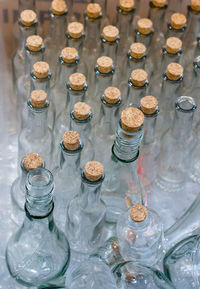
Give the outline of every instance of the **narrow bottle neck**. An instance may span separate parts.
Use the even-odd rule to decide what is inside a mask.
[[[113,68],[110,72],[106,73],[101,73],[98,69],[97,65],[96,64],[95,69],[96,91],[95,93],[97,98],[103,95],[104,91],[107,87],[112,86],[112,82],[113,76],[115,72],[114,66]]]
[[[98,39],[99,41],[100,30],[101,24],[102,14],[97,18],[95,19],[89,18],[86,13],[85,16],[85,24],[86,38],[85,45],[86,49],[91,50],[97,47]]]
[[[66,149],[62,142],[60,145],[61,152],[60,153],[60,168],[66,177],[76,175],[77,172],[80,165],[80,158],[83,147],[81,141],[78,149],[74,151],[70,151]]]
[[[67,41],[66,46],[67,46],[75,48],[78,52],[80,57],[81,55],[82,50],[84,39],[85,39],[85,35],[84,32],[80,38],[72,38],[67,32],[66,34]]]
[[[24,166],[24,163],[22,159],[20,166],[21,168],[20,183],[20,188],[22,192],[23,194],[25,190],[25,184],[28,172]],[[44,162],[42,165],[42,168],[44,168]]]
[[[25,72],[28,77],[30,77],[31,70],[34,64],[39,61],[43,61],[45,49],[44,44],[41,49],[41,50],[36,52],[29,50],[29,49],[26,44],[25,48],[26,52],[26,63]]]
[[[36,90],[44,90],[47,94],[47,99],[50,100],[51,100],[50,97],[51,93],[50,95],[50,86],[51,74],[50,72],[46,78],[38,78],[33,74],[35,73],[31,72],[31,91]]]
[[[131,219],[130,215],[128,215],[128,222],[129,226],[137,230],[144,230],[144,228],[147,228],[149,224],[150,220],[149,219],[149,214],[147,214],[146,219],[145,217],[144,221],[140,222],[136,222]]]
[[[162,95],[163,101],[170,99],[170,103],[174,103],[175,102],[175,98],[176,94],[182,85],[183,83],[183,75],[177,80],[170,80],[167,76],[165,72],[163,76],[162,91]]]
[[[155,7],[151,0],[149,4],[150,8],[149,17],[153,22],[154,30],[155,33],[160,33],[162,30],[165,14],[167,7],[167,5],[161,8]]]
[[[65,62],[64,61],[60,55],[59,60],[59,68],[58,85],[59,89],[63,89],[61,90],[66,91],[65,84],[67,79],[68,80],[70,76],[70,75],[76,72],[78,67],[79,62],[79,58],[77,58],[75,62],[69,64]]]
[[[38,23],[36,20],[35,23],[33,25],[29,26],[24,26],[20,20],[19,20],[18,24],[19,24],[20,37],[19,50],[22,51],[20,52],[25,51],[25,45],[27,37],[32,35],[36,35],[37,33],[37,27]]]
[[[148,34],[147,35],[143,34],[141,34],[136,28],[135,33],[135,42],[139,42],[144,44],[147,48],[149,48],[151,44],[153,33],[153,31],[152,31]]]
[[[118,46],[118,44],[120,39],[118,36],[116,40],[112,42],[110,41],[105,40],[102,34],[101,36],[101,55],[105,55],[112,58],[113,60],[117,54]]]
[[[75,131],[79,133],[83,139],[84,142],[84,139],[89,137],[90,136],[91,128],[92,113],[89,114],[88,118],[84,120],[80,120],[76,118],[75,117],[73,111],[70,114],[70,130],[71,130]]]
[[[123,11],[120,7],[117,7],[117,27],[118,27],[120,31],[120,35],[121,41],[123,44],[126,39],[127,41],[127,37],[129,37],[130,30],[131,24],[132,23],[135,10],[134,8],[132,11],[128,12]]]
[[[153,143],[155,139],[155,132],[157,117],[159,113],[159,108],[157,108],[155,112],[153,114],[149,115],[148,114],[144,114],[145,116],[144,127],[144,131],[143,144],[146,145]]]
[[[198,42],[199,40],[200,42],[200,35],[199,22],[200,12],[192,10],[190,6],[188,6],[187,24],[187,36],[190,35],[190,39],[191,37],[194,38],[190,40],[193,40],[193,42],[196,38]]]
[[[51,12],[50,13],[50,20],[51,18],[50,27],[50,33],[51,41],[54,41],[52,42],[58,44],[61,46],[60,40],[64,45],[65,40],[64,38],[66,26],[66,17],[67,11],[62,15],[56,15]]]
[[[181,49],[175,54],[168,53],[165,47],[162,50],[162,63],[161,65],[163,72],[169,64],[173,62],[177,62],[178,63],[182,54],[182,49]]]
[[[24,10],[28,9],[30,10],[34,10],[35,12],[36,5],[35,0],[18,0],[18,9],[19,13]]]
[[[72,111],[75,104],[75,103],[80,102],[84,102],[85,100],[85,95],[87,91],[88,87],[86,82],[82,90],[76,90],[72,89],[69,83],[67,83],[67,94],[66,105],[67,113],[70,113]]]

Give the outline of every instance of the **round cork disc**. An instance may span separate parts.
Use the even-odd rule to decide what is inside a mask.
[[[146,80],[147,82],[148,76],[148,75],[146,71],[142,69],[136,69],[132,71],[131,76],[132,83],[136,86],[142,87],[143,85],[144,87]]]
[[[101,178],[104,171],[104,167],[103,166],[100,162],[95,161],[92,161],[88,162],[85,166],[85,175],[86,179],[88,179],[90,181],[96,181],[100,179]]]
[[[167,73],[166,71],[167,77],[171,80],[178,80],[181,76],[182,75],[184,70],[182,66],[180,64],[176,63],[170,63],[167,67]]]
[[[26,41],[27,47],[28,45],[29,50],[34,51],[40,51],[42,47],[43,41],[43,40],[40,36],[36,35],[32,35],[28,37],[27,37]]]
[[[91,111],[91,107],[87,104],[83,102],[77,102],[74,106],[74,112],[73,112],[76,119],[83,120],[87,119]]]
[[[175,37],[169,37],[166,42],[166,49],[168,53],[175,54],[179,52],[182,47],[182,42],[179,38]]]
[[[37,16],[35,12],[32,10],[23,10],[20,15],[20,17],[22,24],[26,26],[30,26],[33,25],[36,20]]]
[[[157,99],[153,96],[146,96],[144,97],[140,100],[140,102],[141,108],[143,112],[143,113],[148,114],[153,114],[155,112],[158,105],[158,103]]]
[[[81,73],[73,73],[75,74],[71,74],[69,78],[70,85],[73,90],[82,90],[84,87],[86,81],[86,77]]]
[[[33,68],[34,75],[38,78],[46,78],[48,75],[49,71],[50,67],[49,69],[49,64],[46,62],[41,61],[34,63]]]
[[[112,25],[107,25],[109,26],[105,26],[103,30],[103,35],[104,39],[111,42],[116,41],[117,38],[119,34],[119,32],[118,28]]]
[[[97,60],[97,62],[98,70],[102,73],[108,73],[112,70],[113,62],[112,58],[105,56],[101,56],[103,57],[99,57]]]
[[[130,47],[130,53],[133,58],[139,59],[143,57],[145,55],[146,51],[146,46],[144,44],[140,43],[133,43]]]
[[[156,7],[162,8],[163,7],[167,4],[167,0],[152,0],[153,5]]]
[[[45,106],[47,97],[47,93],[43,90],[33,90],[31,93],[30,97],[31,99],[31,103],[33,107],[37,108],[41,108]]]
[[[80,136],[78,132],[74,131],[67,131],[69,132],[65,132],[62,138],[63,143],[65,148],[68,150],[69,150],[73,151],[78,149],[80,142]]]
[[[200,10],[200,0],[191,0],[191,8],[195,11],[199,12]]]
[[[134,132],[138,130],[142,125],[144,121],[144,115],[142,111],[134,107],[129,107],[125,109],[124,109],[121,114],[121,124],[123,129],[128,132]]]
[[[134,0],[120,0],[120,8],[124,11],[128,12],[132,10],[133,10],[134,6]]]
[[[64,61],[64,62],[69,63],[73,63],[75,62],[78,55],[78,51],[75,48],[71,47],[64,47],[66,48],[62,49],[61,54],[61,56]]]
[[[33,152],[28,154],[24,157],[23,163],[26,170],[28,171],[38,168],[42,167],[43,163],[42,157],[38,154]]]
[[[133,206],[130,210],[130,215],[131,219],[135,222],[142,222],[146,219],[147,215],[147,208],[145,206],[141,205],[137,205]]]
[[[172,13],[171,20],[171,25],[173,28],[178,30],[179,29],[183,28],[185,25],[187,20],[186,19],[185,15],[180,13],[174,13],[173,15]]]
[[[101,10],[102,10],[100,5],[96,3],[91,3],[87,5],[87,13],[88,17],[96,19],[94,18],[98,18],[101,12]]]
[[[63,15],[65,13],[67,6],[65,2],[66,1],[60,0],[61,1],[55,0],[53,2],[52,0],[51,6],[52,12],[56,15]]]
[[[138,20],[137,23],[137,28],[140,33],[146,35],[150,33],[153,27],[153,24],[151,20],[147,18],[142,18]]]
[[[121,96],[120,90],[118,88],[114,87],[107,87],[104,92],[104,99],[107,103],[112,104],[114,104],[118,102]]]
[[[69,35],[73,38],[80,38],[82,36],[83,30],[83,24],[79,22],[72,22],[68,24],[68,31]]]

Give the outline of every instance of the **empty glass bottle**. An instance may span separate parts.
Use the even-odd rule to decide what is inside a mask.
[[[12,210],[12,214],[11,216],[13,221],[18,225],[22,225],[25,215],[24,209],[25,197],[25,183],[26,177],[29,171],[36,168],[43,167],[44,167],[44,163],[40,155],[36,153],[29,153],[22,159],[21,164],[21,169],[20,176],[16,178],[11,187],[11,192]]]
[[[67,208],[66,229],[66,234],[68,238],[70,244],[70,248],[75,251],[85,254],[90,254],[99,246],[103,230],[104,223],[105,219],[106,209],[105,205],[100,196],[101,190],[101,186],[104,179],[103,167],[101,163],[94,161],[87,163],[85,167],[84,171],[81,176],[81,186],[79,194],[73,199],[69,203]]]
[[[6,262],[11,276],[24,286],[49,287],[59,285],[68,267],[70,258],[70,250],[68,242],[63,232],[58,229],[55,224],[53,218],[53,203],[52,194],[54,186],[53,177],[50,171],[42,168],[38,168],[28,172],[26,183],[26,197],[25,210],[26,214],[24,222],[20,229],[14,234],[12,236],[8,242],[6,250]]]
[[[166,38],[172,37],[176,37],[180,39],[183,39],[186,28],[186,24],[187,20],[184,14],[178,13],[173,13],[170,18],[170,23],[167,24],[167,29]]]
[[[76,48],[81,59],[83,44],[85,36],[83,24],[79,22],[72,22],[68,24],[66,36],[67,40],[66,41],[66,46],[72,47]]]
[[[146,47],[149,52],[150,46],[151,48],[151,44],[153,33],[153,24],[151,20],[147,18],[142,18],[137,21],[137,27],[135,31],[135,42],[139,42],[144,44]]]

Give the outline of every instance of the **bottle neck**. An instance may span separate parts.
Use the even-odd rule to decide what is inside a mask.
[[[34,10],[35,12],[36,5],[35,0],[18,0],[18,9],[19,13],[24,10],[28,9],[29,10]]]
[[[80,38],[72,38],[67,32],[66,34],[67,42],[67,46],[75,48],[78,52],[80,57],[81,56],[82,46],[83,48],[83,44],[85,37],[85,36],[84,32]]]
[[[67,11],[62,15],[56,15],[51,12],[50,13],[50,20],[51,18],[50,25],[50,35],[51,41],[54,41],[52,42],[60,45],[60,46],[64,46],[65,40],[63,36],[65,35],[66,23],[66,17]],[[61,40],[63,44],[63,45],[61,45]]]
[[[164,73],[163,77],[162,90],[161,88],[162,93],[161,93],[163,101],[163,103],[167,104],[165,103],[167,102],[171,109],[171,104],[175,105],[174,104],[175,100],[175,96],[176,96],[178,91],[182,85],[183,83],[183,75],[177,80],[171,80],[167,77],[166,73]]]
[[[159,109],[158,107],[154,113],[149,115],[150,114],[144,114],[145,116],[144,127],[144,131],[143,144],[146,145],[153,143],[155,139],[155,132],[157,117],[159,113]]]
[[[192,10],[190,6],[188,6],[187,25],[187,33],[186,37],[188,36],[192,43],[196,38],[198,42],[199,40],[200,42],[200,37],[199,20],[200,12]]]
[[[128,222],[129,226],[137,230],[143,229],[149,225],[149,214],[147,214],[146,219],[145,217],[144,221],[140,222],[136,222],[131,219],[130,215],[128,215]]]
[[[91,127],[92,113],[89,114],[88,118],[84,120],[80,120],[76,118],[75,117],[73,111],[70,114],[70,130],[72,130],[78,132],[83,138],[87,137],[87,139],[90,135]]]
[[[83,145],[80,141],[80,144],[77,150],[73,151],[70,151],[65,148],[62,142],[60,145],[61,152],[60,155],[60,168],[66,177],[76,175],[77,172],[80,164],[80,160],[81,152],[83,148]]]
[[[101,97],[99,96],[103,95],[104,91],[107,87],[112,86],[112,82],[113,76],[115,72],[114,66],[111,71],[107,73],[101,73],[98,69],[97,65],[95,66],[96,88],[96,98]]]
[[[72,111],[75,104],[75,103],[80,102],[84,102],[85,100],[85,95],[87,91],[88,87],[86,82],[82,90],[73,90],[70,85],[71,84],[67,83],[67,96],[66,103],[67,113],[70,113]]]
[[[165,47],[162,50],[162,62],[161,67],[163,71],[165,70],[168,65],[169,64],[173,62],[177,62],[178,63],[182,54],[182,49],[181,49],[175,54],[168,53]]]
[[[149,48],[151,44],[153,34],[155,33],[152,31],[148,34],[147,35],[143,34],[141,34],[136,28],[135,33],[135,42],[139,42],[144,44],[147,48]]]
[[[86,38],[85,45],[86,49],[91,51],[92,50],[97,47],[97,42],[98,44],[99,38],[101,25],[102,13],[97,19],[89,18],[86,13],[84,17],[85,19],[85,24]]]
[[[37,52],[29,50],[29,49],[26,44],[25,46],[26,54],[26,61],[25,72],[28,77],[30,77],[31,70],[34,64],[35,63],[39,61],[43,61],[45,49],[44,44],[42,47],[40,51],[35,51]]]
[[[39,78],[35,76],[33,72],[31,72],[31,91],[36,90],[44,90],[47,94],[47,99],[50,100],[50,87],[51,73],[49,72],[48,76],[45,78]]]
[[[35,23],[33,25],[29,26],[24,26],[20,20],[19,21],[18,23],[19,25],[20,36],[19,51],[21,51],[21,54],[24,50],[25,52],[25,46],[26,40],[28,36],[35,35],[37,34],[37,29],[38,23],[36,20]]]
[[[112,58],[112,59],[117,55],[118,45],[120,39],[119,35],[116,40],[111,42],[112,41],[106,41],[108,40],[104,39],[103,35],[101,35],[101,55],[105,55]]]
[[[164,21],[165,14],[167,7],[167,5],[161,8],[155,7],[151,0],[149,4],[150,8],[149,17],[153,22],[154,30],[155,33],[160,33],[162,30],[163,25]]]
[[[121,43],[125,43],[123,42],[128,40],[126,39],[129,37],[130,29],[133,19],[133,14],[134,16],[135,9],[131,10],[133,11],[127,12],[123,11],[120,7],[117,7],[117,27],[119,28],[120,34]]]
[[[67,79],[68,80],[70,76],[70,75],[76,72],[79,62],[79,58],[77,57],[76,61],[72,63],[69,64],[63,61],[62,56],[60,56],[59,59],[59,69],[58,84],[59,88],[63,89],[63,91],[66,91],[65,84]]]

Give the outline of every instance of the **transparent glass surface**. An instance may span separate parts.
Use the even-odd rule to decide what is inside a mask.
[[[140,105],[140,101],[142,97],[143,97],[147,94],[148,84],[149,86],[149,82],[147,79],[143,86],[135,86],[132,82],[131,78],[129,78],[128,83],[128,90],[127,99],[126,101],[129,106],[134,106],[138,107]]]
[[[85,38],[85,33],[83,32],[81,37],[79,38],[73,38],[67,33],[65,34],[66,38],[66,46],[72,47],[76,48],[81,59],[83,47],[83,45]]]
[[[144,35],[146,34],[141,34],[136,28],[135,31],[135,42],[139,42],[144,44],[147,48],[147,52],[148,52],[151,46],[152,39],[153,33],[153,31],[152,31],[148,34]]]
[[[146,57],[146,55],[139,59],[135,58],[132,57],[130,53],[130,49],[127,54],[126,60],[124,66],[124,72],[125,76],[122,76],[124,81],[125,79],[126,81],[127,82],[131,75],[131,72],[136,69],[144,69],[145,65]]]
[[[185,31],[187,27],[186,26],[186,25],[180,29],[174,29],[169,22],[167,25],[166,39],[170,37],[176,37],[182,40],[183,40]]]

